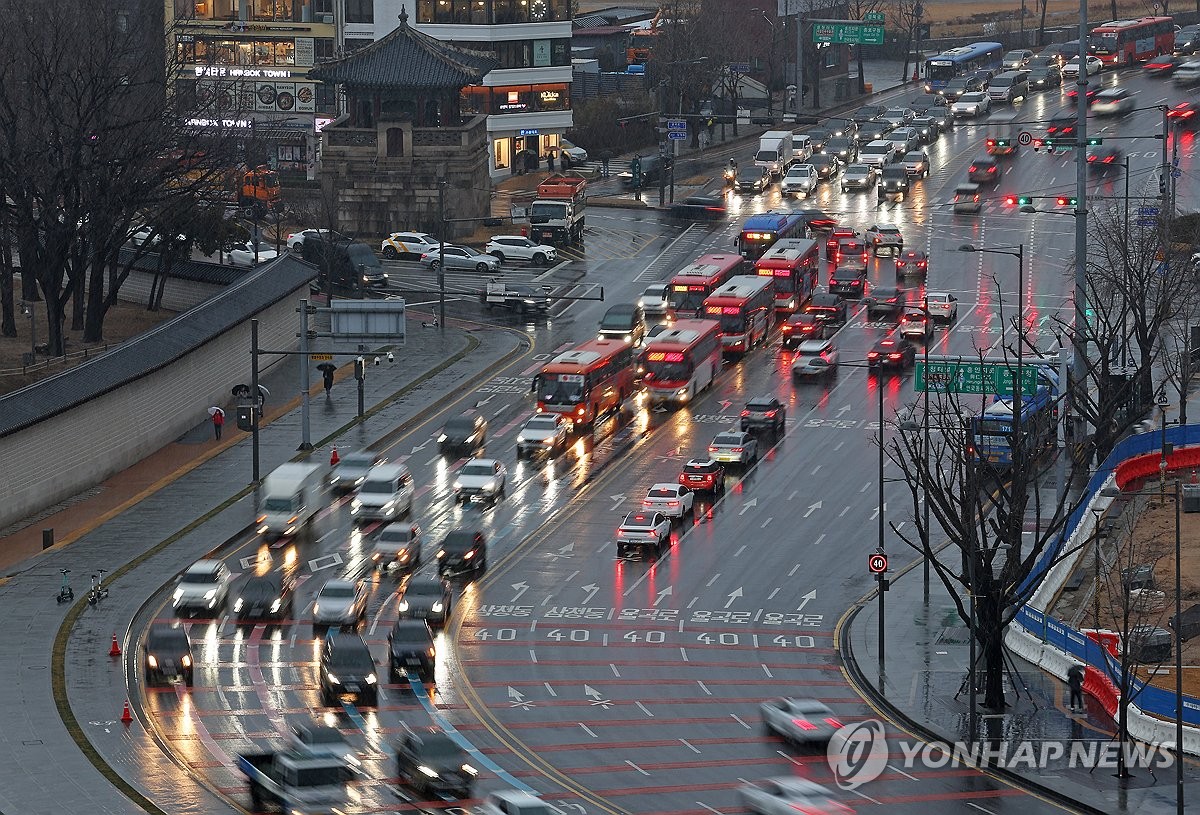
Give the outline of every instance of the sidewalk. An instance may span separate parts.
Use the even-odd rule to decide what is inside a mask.
[[[0,813],[34,815],[65,812],[128,813],[137,807],[153,813],[237,812],[231,803],[195,781],[189,769],[164,752],[140,720],[125,728],[118,721],[128,690],[124,659],[109,659],[108,646],[114,633],[126,647],[128,625],[147,598],[175,573],[254,523],[255,495],[246,487],[252,469],[250,437],[226,424],[226,438],[217,443],[206,421],[168,447],[34,524],[0,539],[8,579],[0,587],[0,613],[7,623],[0,634],[0,718]],[[448,326],[445,332],[415,329],[395,363],[369,366],[365,388],[367,420],[356,424],[357,394],[354,380],[343,368],[329,398],[316,386],[311,403],[311,437],[318,456],[328,458],[331,443],[361,448],[391,435],[462,392],[466,383],[488,377],[498,364],[519,350],[522,341],[509,332]],[[267,412],[269,422],[259,436],[262,474],[295,457],[301,434],[298,398]],[[109,568],[111,596],[93,609],[81,600],[88,573]],[[285,364],[268,378],[272,394],[296,393],[296,368]],[[55,604],[60,568],[71,568],[77,600],[73,605]],[[61,544],[17,563],[33,544],[40,548],[40,529],[53,527]],[[205,761],[205,748],[178,734],[192,761]]]

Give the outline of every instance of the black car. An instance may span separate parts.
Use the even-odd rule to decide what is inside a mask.
[[[359,635],[351,633],[337,633],[326,636],[321,652],[319,667],[319,680],[323,705],[336,705],[342,697],[350,696],[360,705],[376,705],[378,700],[378,680],[375,664],[367,645]]]
[[[400,592],[398,606],[399,615],[401,619],[409,618],[423,621],[434,627],[441,627],[445,625],[452,610],[452,589],[448,581],[442,578],[413,576],[405,583]]]
[[[371,287],[382,287],[388,284],[388,276],[371,246],[349,240],[329,239],[318,234],[306,236],[301,247],[301,256],[303,260],[317,266],[319,273],[318,281],[325,287],[332,286],[345,287],[353,291]]]
[[[886,111],[886,107],[881,105],[863,105],[856,110],[848,117],[858,123],[860,127],[867,122],[878,120]]]
[[[915,345],[906,339],[890,337],[885,337],[877,341],[867,356],[868,366],[878,368],[897,368],[902,370],[912,367],[915,362]]]
[[[823,128],[816,128],[806,132],[805,134],[809,137],[811,146],[814,154],[823,152],[826,145],[833,135],[831,132]]]
[[[884,139],[894,128],[890,123],[882,121],[873,121],[863,125],[860,129],[858,138],[860,144],[868,144],[872,141]]]
[[[171,683],[176,680],[180,680],[188,687],[192,687],[194,680],[194,666],[188,633],[184,628],[165,625],[155,625],[150,628],[145,641],[145,681],[147,686]]]
[[[1104,145],[1088,147],[1087,158],[1088,169],[1093,172],[1104,173],[1118,169],[1123,166],[1123,155],[1120,148]]]
[[[855,139],[858,131],[858,124],[851,118],[829,118],[822,122],[823,128],[829,132],[832,139],[842,138]]]
[[[768,395],[764,395],[748,400],[740,415],[740,427],[741,431],[768,429],[776,434],[780,434],[785,430],[786,416],[786,408],[778,398]]]
[[[968,169],[968,181],[972,183],[996,185],[1000,180],[1001,172],[997,160],[991,156],[983,156],[974,160]]]
[[[734,190],[740,193],[751,193],[755,194],[763,192],[770,184],[769,169],[765,166],[746,165],[738,169],[733,185]]]
[[[439,452],[444,455],[461,453],[470,456],[483,449],[486,440],[487,424],[486,419],[475,410],[470,410],[448,420],[438,438]]]
[[[906,304],[906,296],[904,290],[897,287],[887,287],[879,286],[872,289],[871,295],[864,300],[867,312],[867,320],[873,320],[883,317],[890,319],[897,319]]]
[[[233,611],[239,623],[254,620],[278,620],[290,617],[293,609],[293,593],[296,579],[292,576],[281,573],[273,573],[264,575],[253,575],[246,579],[234,595]]]
[[[842,136],[831,139],[827,144],[824,151],[825,155],[831,155],[835,156],[844,164],[853,162],[857,160],[858,152],[858,142],[853,138]]]
[[[817,175],[818,181],[827,181],[836,178],[840,172],[841,168],[841,162],[834,156],[821,153],[816,153],[811,156],[807,162],[815,168]]]
[[[396,621],[388,635],[389,655],[389,671],[391,682],[398,683],[404,681],[409,672],[416,674],[421,681],[428,682],[434,678],[436,652],[432,633],[428,624],[424,620],[400,618]]]
[[[1056,87],[1060,87],[1062,83],[1061,73],[1058,68],[1052,65],[1048,65],[1044,67],[1035,68],[1030,71],[1028,79],[1028,85],[1031,90],[1038,90]]]
[[[907,106],[919,114],[935,107],[944,106],[948,104],[946,100],[943,96],[936,94],[923,94],[910,100]]]
[[[433,727],[416,732],[407,729],[396,747],[398,776],[421,795],[451,798],[469,798],[478,772],[469,762],[469,754],[448,735],[440,730]]]
[[[803,341],[813,339],[825,339],[832,335],[834,329],[820,315],[812,312],[803,311],[791,315],[780,327],[782,348],[793,351]]]
[[[673,203],[668,213],[672,217],[689,220],[720,220],[725,218],[727,213],[726,200],[722,197],[695,195]]]
[[[479,530],[455,529],[449,532],[436,553],[438,575],[443,576],[469,573],[476,574],[482,573],[487,567],[487,549],[485,536]]]
[[[943,107],[936,107],[928,109],[924,115],[933,120],[938,129],[939,133],[944,133],[954,129],[955,125],[953,114],[948,106]]]
[[[950,79],[944,90],[940,91],[941,95],[950,102],[957,101],[963,94],[975,92],[983,92],[986,88],[984,81],[976,76],[961,76]]]
[[[862,297],[865,293],[867,273],[865,268],[859,267],[839,267],[832,273],[828,285],[830,293],[840,295],[844,297]]]
[[[598,339],[610,339],[623,341],[634,346],[639,346],[644,339],[646,331],[646,323],[644,309],[639,304],[622,303],[611,306],[602,317],[599,324],[598,333]]]
[[[544,314],[549,311],[553,303],[551,286],[536,286],[529,283],[508,281],[501,283],[489,283],[480,297],[481,302],[488,311],[498,307],[522,314],[533,313]]]
[[[839,325],[846,322],[848,314],[848,306],[846,301],[842,296],[832,293],[817,293],[812,296],[809,303],[805,308],[805,313],[811,314],[827,324]]]
[[[930,144],[936,141],[940,133],[940,127],[936,119],[931,116],[921,113],[912,120],[910,126],[916,133],[920,142],[926,145]]]

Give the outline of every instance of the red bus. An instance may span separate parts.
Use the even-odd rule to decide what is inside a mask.
[[[1155,56],[1173,53],[1175,37],[1173,17],[1144,17],[1139,19],[1110,22],[1092,29],[1088,42],[1089,53],[1098,58],[1108,67],[1126,67],[1136,62],[1145,61]]]
[[[704,301],[704,316],[719,320],[723,350],[727,353],[744,353],[767,339],[773,317],[775,297],[772,277],[758,276],[735,276],[719,288]]]
[[[819,260],[819,244],[812,239],[784,239],[776,242],[755,264],[756,273],[761,276],[774,277],[775,309],[782,312],[795,312],[811,297],[817,285]]]
[[[638,371],[651,404],[676,403],[682,405],[694,399],[697,394],[711,384],[721,366],[722,347],[719,322],[715,320],[683,319],[677,321],[668,329],[650,340],[641,352],[638,361]]]
[[[561,413],[573,428],[590,427],[599,417],[616,410],[634,392],[633,371],[633,348],[622,340],[608,339],[597,339],[585,342],[547,362],[535,377],[534,388],[537,394],[537,412]]]
[[[714,291],[737,273],[743,265],[743,259],[740,255],[724,254],[708,254],[698,258],[675,274],[671,280],[669,290],[670,305],[678,315],[691,315],[700,316],[705,299]]]

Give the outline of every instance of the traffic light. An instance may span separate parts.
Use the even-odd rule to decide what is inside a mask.
[[[1059,196],[1056,200],[1058,206],[1068,206],[1075,207],[1078,203],[1078,198],[1074,196]]]
[[[1003,204],[1006,206],[1014,206],[1018,205],[1018,197],[1013,195],[1006,195],[1003,200]]]
[[[1021,195],[1016,198],[1016,204],[1020,206],[1025,206],[1032,205],[1033,201],[1033,197],[1028,195]]]
[[[1103,139],[1099,137],[1088,137],[1086,141],[1086,146],[1097,146],[1103,144]]]

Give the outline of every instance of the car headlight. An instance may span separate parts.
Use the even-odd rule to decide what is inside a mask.
[[[440,559],[445,557],[446,553],[444,549],[440,549],[436,554],[436,558]]]
[[[327,676],[329,682],[336,685],[341,684],[340,680],[335,674],[329,673]]]
[[[320,607],[319,604],[314,604],[313,608],[313,612],[314,616],[318,615],[320,611]]]
[[[351,506],[353,511],[357,511],[361,509],[363,505],[360,499],[355,498],[352,502]]]
[[[464,560],[468,560],[474,557],[476,551],[472,549],[466,553],[463,557]]]
[[[374,685],[377,681],[377,677],[375,673],[369,673],[365,678],[366,683],[370,685]]]
[[[624,340],[625,338],[625,342],[630,343],[632,342],[632,334],[626,334]]]
[[[147,656],[147,662],[150,668],[156,669],[158,666],[158,662],[155,656],[152,654]]]
[[[410,606],[409,602],[405,599],[400,601],[398,605],[398,611],[405,612],[409,610]]]
[[[526,442],[526,438],[523,434],[519,434],[516,440],[517,444],[522,444]]]
[[[241,610],[243,606],[243,599],[238,597],[234,604],[234,611],[237,612]]]
[[[395,501],[389,501],[381,507],[381,512],[386,513],[390,513],[394,506]]]
[[[444,607],[443,603],[440,600],[432,605],[431,610],[436,613],[439,613],[443,611]]]
[[[182,588],[177,588],[173,593],[173,598],[176,602],[183,596],[183,592]]]
[[[440,434],[438,438],[438,442],[441,443],[446,441],[448,437],[447,434],[443,433],[441,434]]]
[[[281,607],[281,598],[274,600],[271,606],[271,613],[277,613]]]
[[[181,663],[183,667],[191,667],[192,663],[191,655],[184,655],[181,659]]]
[[[461,481],[456,480],[453,485],[454,492],[461,491],[463,487]]]
[[[418,771],[430,778],[438,778],[439,776],[438,772],[429,767],[425,765],[418,765]]]
[[[478,772],[474,767],[468,764],[463,764],[461,767],[462,770],[472,776],[477,776]]]
[[[204,595],[204,599],[210,601],[214,599],[216,595],[216,589],[209,589]]]

